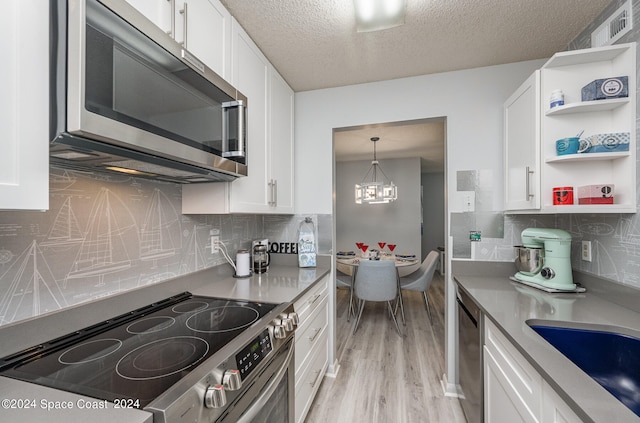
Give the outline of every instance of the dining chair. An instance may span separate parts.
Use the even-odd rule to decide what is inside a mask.
[[[419,268],[411,274],[401,277],[400,278],[400,289],[410,291],[422,291],[425,304],[431,324],[432,324],[432,317],[429,305],[427,292],[431,284],[436,266],[439,258],[439,253],[436,251],[431,251],[426,257]]]
[[[355,309],[353,305],[353,276],[348,274],[344,273],[338,269],[336,269],[336,287],[341,287],[349,289],[349,305],[348,312],[347,321],[349,321],[352,314],[352,312],[355,317]]]
[[[394,261],[390,260],[361,260],[356,273],[353,288],[354,294],[358,301],[358,311],[353,331],[354,335],[358,327],[366,301],[381,302],[386,302],[388,307],[389,312],[394,322],[399,335],[402,336],[391,301],[396,300],[399,294],[397,274]]]

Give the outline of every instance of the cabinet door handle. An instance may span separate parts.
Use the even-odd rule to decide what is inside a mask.
[[[312,304],[316,302],[321,296],[320,294],[316,294],[313,298],[308,301],[309,304]]]
[[[272,179],[270,179],[268,183],[269,191],[269,197],[268,204],[269,206],[273,206],[275,205],[274,200],[274,180]]]
[[[534,171],[530,170],[530,166],[527,166],[526,169],[526,199],[527,201],[534,197],[534,196],[530,191],[530,175],[534,173]]]
[[[314,374],[318,375],[315,377],[313,382],[309,382],[309,383],[313,389],[317,383],[321,378],[322,374],[321,373],[321,369],[314,371]]]
[[[322,328],[316,328],[318,329],[313,329],[314,333],[313,335],[308,337],[309,341],[312,343],[314,342],[320,332],[321,332]]]
[[[187,38],[188,16],[188,5],[186,1],[185,0],[183,7],[184,8],[180,10],[180,12],[183,16],[183,40],[180,44],[186,49],[188,48],[187,45]]]
[[[175,0],[167,0],[170,4],[170,29],[168,35],[175,39]]]
[[[278,192],[277,185],[277,180],[273,180],[273,205],[276,206],[277,206],[277,196]]]

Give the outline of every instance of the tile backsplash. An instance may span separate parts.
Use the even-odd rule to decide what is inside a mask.
[[[221,254],[211,254],[210,231],[217,229],[224,244],[233,258],[237,249],[250,248],[252,239],[267,238],[273,242],[296,242],[298,224],[304,216],[278,215],[181,215],[181,185],[128,177],[84,173],[52,168],[50,175],[50,208],[47,212],[29,211],[0,211],[0,325],[6,324],[145,285],[155,283],[210,267],[226,263]],[[320,253],[330,251],[331,216],[312,216],[318,226]]]

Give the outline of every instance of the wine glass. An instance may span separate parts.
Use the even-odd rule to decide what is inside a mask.
[[[369,245],[363,244],[362,243],[361,248],[363,252],[362,256],[365,257],[366,252],[369,247]]]
[[[387,246],[389,249],[392,255],[393,255],[393,251],[395,250],[396,246],[396,244],[389,244],[391,243],[387,244]]]
[[[378,244],[381,250],[384,249],[384,248],[386,244],[386,242],[378,242]]]

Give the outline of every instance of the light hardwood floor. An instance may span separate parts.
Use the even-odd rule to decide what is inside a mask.
[[[419,423],[427,422],[464,423],[465,419],[457,399],[444,396],[440,380],[444,372],[444,281],[437,271],[428,293],[434,322],[431,326],[420,292],[403,292],[407,325],[401,327],[405,336],[399,336],[387,312],[385,303],[367,303],[357,333],[352,335],[354,318],[347,323],[348,289],[337,289],[336,354],[341,367],[336,378],[325,377],[305,421],[307,423],[343,422],[356,423]]]

